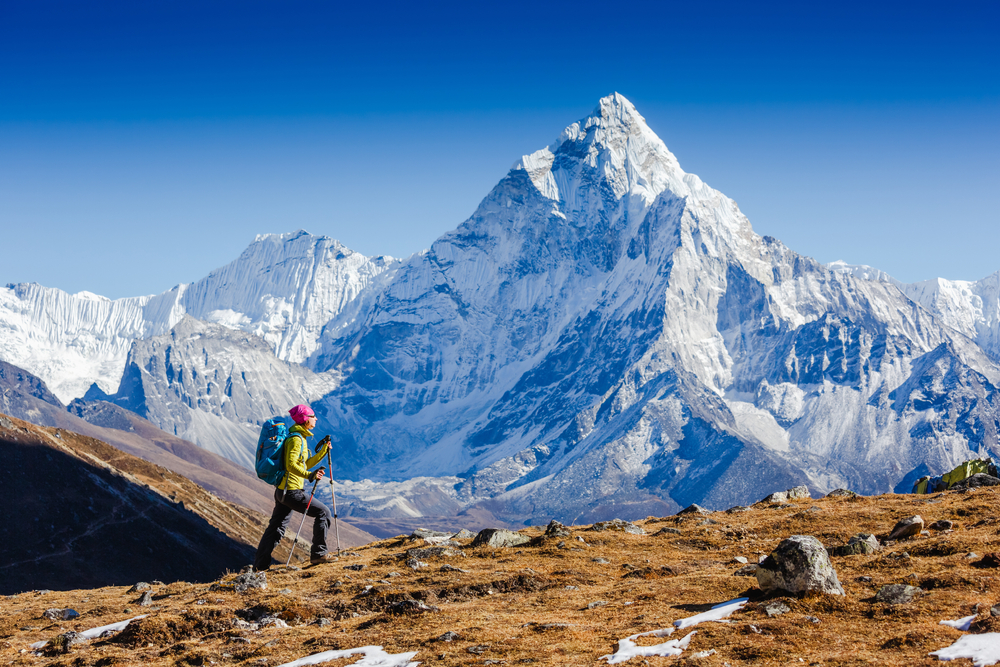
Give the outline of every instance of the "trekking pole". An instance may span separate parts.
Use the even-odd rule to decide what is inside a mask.
[[[328,448],[327,455],[328,461],[328,465],[330,472],[331,498],[332,498],[334,522],[337,542],[337,548],[338,556],[340,555],[341,549],[339,535],[339,526],[334,487],[334,483],[332,477],[332,457],[330,448]]]
[[[316,480],[305,509],[303,512],[303,517],[292,545],[286,565],[287,566],[289,565],[300,533],[307,515],[308,510],[318,485],[318,480]]]

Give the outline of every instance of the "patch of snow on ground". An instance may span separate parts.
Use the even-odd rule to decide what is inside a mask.
[[[109,631],[122,631],[130,622],[141,619],[148,615],[144,614],[130,619],[90,629],[79,633],[77,637],[88,640],[99,637],[103,633]],[[31,644],[31,648],[36,649],[44,648],[48,641],[42,641]]]
[[[301,667],[319,664],[342,658],[348,658],[359,653],[363,653],[365,657],[356,663],[352,663],[352,667],[415,667],[420,663],[411,661],[417,652],[413,652],[397,654],[387,654],[381,646],[366,646],[361,648],[338,650],[331,650],[308,656],[279,666],[280,667]]]
[[[744,597],[724,602],[714,606],[708,611],[686,618],[675,621],[673,625],[680,629],[691,627],[703,622],[716,621],[720,621],[726,618],[741,608],[748,602],[748,598]]]
[[[965,658],[972,659],[974,667],[984,667],[997,663],[1000,659],[1000,633],[985,633],[983,634],[962,636],[951,646],[932,652],[928,655],[937,657],[943,661],[948,661]]]
[[[643,636],[663,637],[668,636],[674,632],[674,628],[667,628],[643,633],[639,633],[619,640],[617,650],[614,654],[602,656],[598,659],[606,659],[609,665],[625,662],[634,657],[646,657],[659,656],[663,657],[678,656],[688,647],[691,637],[698,631],[692,631],[682,639],[669,641],[652,646],[637,646],[634,640]]]
[[[976,614],[956,620],[944,620],[940,621],[940,624],[945,625],[964,631],[968,631],[972,622],[977,618]]]

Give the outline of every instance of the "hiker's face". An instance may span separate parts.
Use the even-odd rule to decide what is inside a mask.
[[[307,429],[312,430],[315,426],[317,422],[317,417],[316,419],[315,415],[308,418],[306,424]]]

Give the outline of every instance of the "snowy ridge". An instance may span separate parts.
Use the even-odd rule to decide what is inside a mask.
[[[896,286],[908,297],[932,313],[946,325],[976,341],[994,360],[1000,361],[1000,271],[978,281],[962,281],[939,278],[915,283],[902,283],[882,271],[863,265],[851,265],[839,260],[826,265],[835,271],[850,274],[861,279],[890,283]]]
[[[132,341],[165,334],[187,315],[259,335],[270,344],[279,358],[301,364],[316,350],[323,326],[336,330],[338,317],[349,322],[373,290],[399,262],[389,257],[368,258],[348,249],[335,240],[299,231],[291,234],[258,236],[240,258],[192,285],[180,285],[160,295],[112,300],[85,292],[75,295],[29,283],[0,288],[0,358],[42,377],[64,403],[82,396],[95,381],[106,394],[116,392]]]

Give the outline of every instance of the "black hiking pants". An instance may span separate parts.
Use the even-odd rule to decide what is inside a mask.
[[[286,492],[276,488],[275,495],[276,503],[269,523],[260,541],[253,565],[255,572],[270,568],[272,551],[285,534],[292,512],[307,513],[309,517],[314,517],[311,558],[323,557],[327,552],[327,537],[332,518],[332,514],[326,506],[314,497],[306,512],[309,495],[303,490],[291,490]]]

